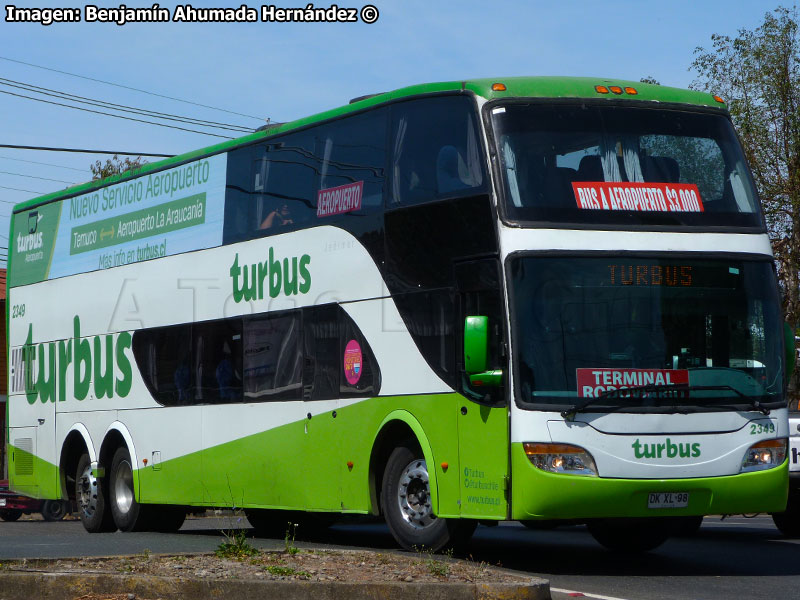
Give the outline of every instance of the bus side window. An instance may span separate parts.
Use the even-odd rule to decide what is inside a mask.
[[[195,323],[192,328],[192,347],[193,373],[196,384],[195,389],[194,404],[241,402],[242,398],[242,322],[240,318]]]
[[[353,212],[364,212],[382,207],[385,180],[386,130],[388,109],[380,109],[333,122],[316,129],[317,141],[317,155],[322,159],[318,188],[320,192],[343,186],[362,186],[359,211],[347,210],[348,207],[336,207],[331,210],[330,215]],[[323,220],[327,215],[318,206],[317,215]]]
[[[192,369],[192,324],[186,324],[135,331],[133,339],[133,351],[136,364],[148,389],[155,400],[164,406],[181,406],[194,404],[195,380]]]
[[[357,326],[345,311],[340,308],[339,372],[340,380],[340,396],[346,397],[359,396],[374,396],[379,394],[381,380],[380,371],[368,342]]]
[[[242,364],[241,319],[236,318],[156,328],[135,331],[133,339],[133,351],[136,363],[148,390],[157,402],[165,406],[184,406],[200,404],[239,402],[242,398]]]
[[[244,356],[243,365],[244,395],[246,401],[301,400],[303,371],[303,347],[300,333],[301,325],[301,311],[290,311],[271,315],[246,318],[244,326]]]
[[[253,212],[255,208],[253,184],[252,163],[257,161],[264,152],[264,145],[244,147],[228,152],[227,163],[223,239],[224,244],[233,243],[251,238],[252,228],[251,224],[254,218]]]
[[[392,106],[391,148],[393,153],[391,162],[392,190],[389,205],[394,206],[423,203],[447,197],[474,195],[486,189],[473,101],[463,96],[447,96],[399,103]]]
[[[456,298],[453,292],[446,290],[435,290],[428,292],[418,292],[397,294],[394,299],[408,329],[418,348],[429,365],[439,377],[449,385],[456,387],[455,349],[456,341]]]
[[[338,314],[341,309],[334,304],[303,308],[304,342],[304,400],[326,400],[338,398],[339,394],[339,327]]]
[[[275,141],[271,140],[264,159],[268,164],[255,165],[258,170],[253,176],[258,175],[263,183],[263,192],[256,194],[257,202],[257,215],[254,224],[262,236],[265,232],[276,233],[306,225],[314,219],[316,196],[316,174],[319,169],[319,162],[314,153],[314,139],[312,133],[306,131],[286,136]]]

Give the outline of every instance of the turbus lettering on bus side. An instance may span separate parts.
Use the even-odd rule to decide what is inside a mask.
[[[92,386],[96,398],[119,396],[127,397],[132,385],[132,370],[130,358],[125,352],[131,349],[132,335],[128,332],[121,332],[116,337],[112,334],[81,339],[80,318],[76,315],[73,320],[74,327],[73,338],[56,342],[33,344],[33,324],[29,325],[28,335],[23,350],[24,369],[26,396],[29,403],[34,404],[38,399],[43,403],[56,401],[56,393],[60,403],[69,397],[80,401],[86,399]],[[71,362],[73,366],[72,390],[67,390],[67,371]],[[37,368],[34,374],[34,360]]]
[[[265,296],[265,289],[270,298],[276,298],[282,293],[287,296],[309,293],[311,285],[311,275],[309,269],[311,258],[307,253],[299,257],[274,259],[274,251],[271,247],[268,252],[268,258],[263,262],[240,266],[238,252],[229,271],[232,282],[232,290],[234,302],[263,300]]]

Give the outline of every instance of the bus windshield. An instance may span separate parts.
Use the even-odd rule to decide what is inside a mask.
[[[780,314],[774,270],[768,261],[742,260],[683,260],[622,256],[592,257],[519,257],[510,262],[511,294],[517,398],[522,407],[555,409],[554,405],[572,405],[592,397],[591,409],[663,410],[665,406],[682,410],[748,409],[755,403],[777,409],[783,402],[783,376]]]
[[[744,157],[730,121],[724,115],[701,112],[591,104],[515,104],[492,108],[492,117],[504,179],[506,218],[519,222],[580,223],[599,225],[636,226],[762,227],[756,194]]]

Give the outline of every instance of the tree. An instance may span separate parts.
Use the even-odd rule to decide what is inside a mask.
[[[98,160],[93,164],[89,166],[93,176],[92,181],[102,179],[114,175],[121,174],[125,172],[138,169],[148,162],[143,160],[141,156],[132,159],[128,157],[121,159],[115,154],[112,159],[107,159],[105,165]]]
[[[783,299],[784,314],[788,322],[796,328],[800,325],[800,202],[800,42],[797,6],[790,9],[780,7],[764,16],[764,22],[754,30],[740,29],[735,38],[716,34],[712,36],[712,50],[697,47],[692,68],[700,75],[692,87],[721,95],[727,102],[733,121],[737,128],[761,198],[777,264]],[[798,383],[797,371],[794,383]]]

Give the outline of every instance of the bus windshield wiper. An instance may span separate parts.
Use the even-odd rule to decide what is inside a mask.
[[[770,414],[770,409],[762,405],[759,399],[750,397],[730,385],[712,385],[708,386],[679,384],[677,385],[649,385],[607,390],[600,393],[595,397],[587,397],[561,413],[562,418],[570,419],[589,406],[605,399],[616,398],[647,398],[646,394],[664,392],[719,391],[731,391],[740,397],[745,399],[749,402],[750,410],[754,410],[766,415]],[[656,395],[654,398],[659,399]]]

